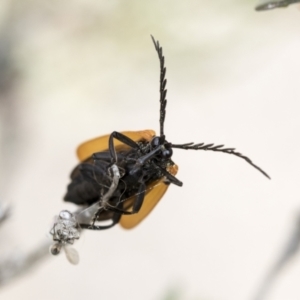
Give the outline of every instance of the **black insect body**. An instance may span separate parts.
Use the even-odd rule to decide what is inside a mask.
[[[173,149],[198,150],[221,152],[234,155],[243,159],[267,177],[270,178],[264,171],[257,166],[247,157],[238,152],[233,148],[226,148],[222,145],[185,143],[186,144],[172,144],[166,140],[164,132],[164,123],[167,103],[166,96],[167,92],[166,87],[167,80],[165,79],[166,69],[164,65],[164,57],[159,42],[152,39],[160,61],[160,136],[156,136],[153,130],[117,132],[88,141],[79,146],[77,154],[81,162],[74,170],[71,175],[71,182],[68,186],[68,191],[63,200],[80,205],[84,205],[92,217],[83,217],[80,226],[84,228],[101,230],[109,228],[118,223],[125,228],[132,228],[145,218],[164,195],[170,183],[182,186],[182,182],[175,177],[178,167],[172,160]],[[110,225],[95,225],[95,222],[111,220]]]
[[[131,145],[119,145],[115,147],[112,140],[117,137],[119,141],[129,144],[128,137],[120,133],[115,132],[110,135],[109,140],[109,151],[95,153],[89,158],[75,168],[71,175],[72,182],[68,187],[68,192],[64,199],[77,204],[90,205],[99,202],[99,209],[96,213],[97,221],[112,219],[111,225],[100,226],[92,225],[92,229],[105,229],[110,227],[119,222],[122,215],[138,213],[146,197],[156,198],[151,192],[155,186],[156,192],[164,193],[171,182],[180,186],[183,184],[171,174],[177,174],[177,167],[170,158],[170,151],[166,149],[162,149],[162,145],[158,143],[158,137],[154,139],[154,132],[148,130],[138,133],[142,133],[144,139],[137,142],[130,141]],[[108,171],[111,165],[116,165],[120,171],[121,178],[119,181],[118,186],[105,205],[100,199],[107,194],[111,187],[112,176]],[[81,224],[81,228],[90,228],[92,224]],[[152,201],[154,205],[158,202]],[[131,211],[126,210],[131,207]]]

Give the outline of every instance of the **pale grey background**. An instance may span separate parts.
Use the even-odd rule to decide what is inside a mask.
[[[171,289],[177,291],[182,299],[235,300],[252,299],[265,275],[280,253],[300,208],[300,138],[300,88],[299,38],[300,12],[297,4],[285,9],[259,13],[254,11],[255,1],[139,1],[135,0],[121,1],[6,1],[2,0],[0,22],[6,75],[1,96],[0,197],[14,205],[14,215],[1,230],[0,250],[3,256],[16,249],[30,250],[45,239],[53,217],[62,209],[75,207],[62,202],[70,172],[77,162],[75,155],[76,146],[85,140],[114,131],[152,129],[158,131],[158,87],[159,63],[149,35],[154,35],[162,44],[166,58],[168,85],[168,104],[165,128],[168,140],[175,143],[194,142],[211,142],[235,147],[272,175],[271,182],[240,159],[224,154],[175,150],[174,160],[179,166],[178,178],[184,182],[183,188],[171,186],[168,192],[150,216],[133,231],[125,231],[118,227],[102,232],[87,232],[77,246],[82,261],[75,267],[69,264],[64,256],[48,258],[34,270],[0,290],[0,300],[17,299],[68,299],[141,300],[164,299]],[[269,296],[269,300],[295,300],[300,298],[300,260],[299,256],[281,275]]]

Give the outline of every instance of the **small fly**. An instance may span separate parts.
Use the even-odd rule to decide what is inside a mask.
[[[179,168],[172,159],[173,149],[194,150],[212,151],[226,153],[241,158],[268,178],[268,174],[252,162],[249,158],[238,152],[233,148],[226,148],[222,145],[199,143],[192,143],[174,144],[166,140],[164,128],[167,100],[165,59],[161,45],[151,36],[156,51],[158,55],[160,66],[160,108],[159,112],[160,134],[156,135],[153,130],[114,132],[108,135],[102,136],[86,142],[80,145],[77,150],[77,155],[80,161],[71,174],[71,182],[68,186],[64,200],[83,206],[75,215],[81,228],[97,230],[107,229],[118,223],[124,228],[129,229],[139,224],[151,211],[163,196],[171,183],[182,187],[182,182],[175,177]],[[109,221],[109,224],[104,224],[103,221]]]
[[[50,253],[53,255],[58,255],[61,251],[61,249],[64,249],[67,258],[70,263],[75,265],[79,263],[79,257],[78,253],[75,249],[70,247],[74,242],[80,238],[80,230],[81,230],[75,217],[73,214],[66,210],[62,210],[56,218],[56,219],[50,231],[50,233],[52,236],[54,243],[50,248]]]
[[[51,229],[50,233],[54,242],[50,248],[50,253],[55,256],[61,253],[62,248],[63,249],[69,262],[74,265],[79,264],[79,255],[76,249],[69,246],[73,245],[75,241],[79,239],[81,234],[81,228],[79,223],[90,223],[92,219],[94,224],[96,219],[102,210],[106,210],[110,207],[108,201],[117,188],[120,176],[119,168],[114,164],[107,170],[110,174],[112,179],[111,184],[106,193],[101,197],[101,201],[97,202],[85,209],[80,209],[73,213],[66,210],[61,211],[57,217],[56,217]]]

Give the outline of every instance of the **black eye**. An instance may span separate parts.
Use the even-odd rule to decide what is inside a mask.
[[[151,145],[153,149],[157,148],[161,143],[161,141],[160,137],[156,137],[158,136],[154,137],[151,141]]]
[[[167,159],[170,158],[171,158],[171,157],[173,153],[173,152],[172,148],[168,148],[170,149],[164,149],[162,152],[162,157]]]

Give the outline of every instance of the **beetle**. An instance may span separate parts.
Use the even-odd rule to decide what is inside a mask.
[[[173,149],[214,151],[231,154],[244,160],[268,178],[268,174],[252,162],[249,158],[238,152],[233,148],[224,148],[224,145],[218,145],[201,143],[197,144],[193,143],[174,144],[167,141],[164,131],[164,124],[167,104],[166,73],[165,61],[162,48],[159,43],[151,36],[156,51],[158,55],[160,66],[160,86],[159,90],[160,96],[160,116],[159,120],[160,126],[160,135],[156,135],[153,130],[115,132],[88,141],[80,145],[77,150],[77,155],[80,161],[71,174],[71,182],[68,186],[64,200],[88,207],[79,212],[79,223],[82,228],[97,230],[107,229],[118,223],[124,228],[129,229],[134,227],[142,221],[151,211],[163,196],[171,183],[182,187],[182,182],[175,177],[179,168],[172,160]],[[111,220],[109,225],[95,225],[96,222]],[[118,172],[118,176],[112,172],[113,166]],[[113,184],[114,178],[117,180],[117,184]]]

